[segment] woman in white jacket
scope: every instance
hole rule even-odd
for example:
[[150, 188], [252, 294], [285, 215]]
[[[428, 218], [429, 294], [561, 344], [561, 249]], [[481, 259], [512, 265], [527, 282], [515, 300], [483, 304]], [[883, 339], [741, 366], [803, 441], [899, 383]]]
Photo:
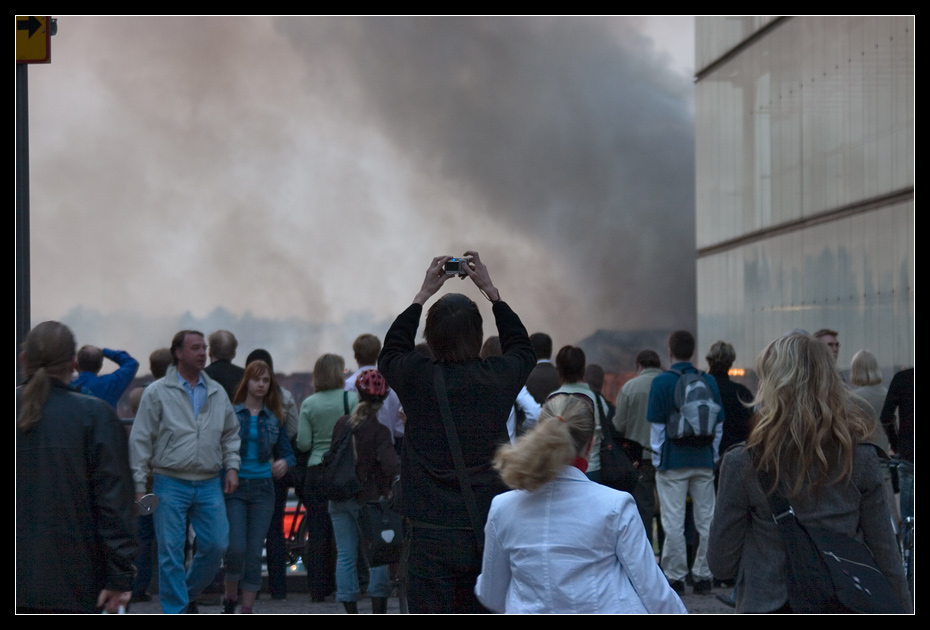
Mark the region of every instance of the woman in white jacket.
[[475, 587], [479, 600], [492, 611], [511, 613], [687, 613], [685, 608], [665, 578], [646, 539], [634, 500], [630, 495], [590, 481], [584, 474], [594, 439], [594, 410], [587, 397], [568, 394], [552, 396], [542, 408], [538, 425], [514, 444], [501, 447], [495, 458], [495, 466], [505, 483], [515, 490], [494, 497], [486, 527], [482, 572]]

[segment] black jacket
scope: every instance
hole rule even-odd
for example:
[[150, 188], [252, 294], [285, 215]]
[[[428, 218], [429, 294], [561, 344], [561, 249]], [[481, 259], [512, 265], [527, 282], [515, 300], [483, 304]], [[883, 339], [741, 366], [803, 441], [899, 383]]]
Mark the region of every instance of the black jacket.
[[[440, 413], [434, 386], [433, 362], [414, 351], [414, 341], [422, 308], [415, 303], [397, 317], [386, 336], [378, 367], [399, 397], [407, 417], [402, 455], [401, 489], [398, 511], [416, 521], [450, 527], [471, 527]], [[482, 522], [486, 519], [492, 497], [508, 489], [490, 465], [497, 446], [509, 442], [506, 423], [511, 408], [535, 362], [535, 355], [525, 328], [518, 317], [506, 303], [498, 301], [493, 308], [504, 355], [442, 365], [448, 399]]]
[[[134, 568], [133, 561], [135, 554], [133, 495], [125, 431], [112, 408], [100, 399], [78, 393], [54, 379], [53, 385], [39, 422], [27, 433], [17, 432], [16, 487], [17, 555], [17, 607], [79, 612], [95, 612], [97, 597], [102, 589], [130, 592]], [[17, 390], [17, 414], [22, 390]]]
[[244, 368], [237, 366], [226, 360], [216, 360], [204, 369], [208, 376], [219, 383], [227, 393], [231, 402], [235, 395], [238, 386], [245, 372]]
[[557, 369], [553, 363], [549, 362], [538, 362], [527, 377], [526, 388], [540, 406], [545, 403], [549, 395], [560, 387], [560, 383]]

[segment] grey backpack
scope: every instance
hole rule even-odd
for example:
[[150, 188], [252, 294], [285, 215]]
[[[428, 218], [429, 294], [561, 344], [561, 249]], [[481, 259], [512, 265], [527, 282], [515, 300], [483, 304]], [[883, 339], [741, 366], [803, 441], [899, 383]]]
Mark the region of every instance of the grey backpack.
[[675, 388], [674, 401], [675, 408], [669, 417], [666, 427], [666, 438], [694, 446], [702, 446], [712, 444], [715, 437], [717, 418], [722, 406], [714, 400], [712, 391], [706, 380], [706, 375], [696, 370], [685, 372], [669, 370], [679, 377]]

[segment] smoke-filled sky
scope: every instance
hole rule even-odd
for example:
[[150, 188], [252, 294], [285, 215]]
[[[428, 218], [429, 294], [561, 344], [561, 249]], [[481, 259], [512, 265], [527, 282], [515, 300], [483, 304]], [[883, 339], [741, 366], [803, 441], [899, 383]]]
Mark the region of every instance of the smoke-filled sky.
[[[550, 331], [557, 346], [577, 341], [599, 329], [677, 328], [694, 326], [693, 24], [690, 18], [276, 18], [268, 17], [140, 18], [59, 17], [51, 64], [29, 67], [32, 243], [32, 322], [59, 318], [74, 328], [79, 342], [127, 349], [142, 361], [181, 327], [230, 328], [240, 338], [240, 357], [261, 344], [273, 353], [279, 371], [309, 370], [318, 354], [337, 351], [351, 361], [351, 341], [360, 332], [383, 334], [392, 318], [412, 301], [432, 256], [479, 250], [502, 294], [531, 330]], [[484, 301], [470, 282], [445, 285]], [[485, 301], [486, 334], [494, 321]]]

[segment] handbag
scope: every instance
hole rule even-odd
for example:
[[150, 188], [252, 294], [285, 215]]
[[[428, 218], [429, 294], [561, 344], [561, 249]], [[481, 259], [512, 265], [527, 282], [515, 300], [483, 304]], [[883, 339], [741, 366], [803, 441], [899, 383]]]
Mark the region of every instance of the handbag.
[[[794, 613], [859, 613], [898, 614], [906, 612], [888, 581], [877, 567], [869, 549], [862, 543], [843, 534], [820, 528], [806, 527], [799, 521], [786, 498], [777, 490], [767, 497], [786, 550], [788, 602]], [[773, 487], [768, 472], [759, 471], [758, 477], [763, 488]]]
[[[600, 467], [603, 485], [632, 494], [638, 479], [638, 472], [627, 454], [617, 441], [611, 424], [604, 413], [600, 413], [601, 419], [602, 438], [600, 446]], [[604, 408], [600, 404], [603, 399], [600, 394], [594, 393], [600, 410]]]
[[400, 561], [404, 544], [404, 518], [393, 510], [392, 501], [383, 498], [374, 502], [368, 502], [360, 506], [359, 519], [359, 526], [363, 548], [368, 560], [369, 566], [374, 567], [395, 563]]

